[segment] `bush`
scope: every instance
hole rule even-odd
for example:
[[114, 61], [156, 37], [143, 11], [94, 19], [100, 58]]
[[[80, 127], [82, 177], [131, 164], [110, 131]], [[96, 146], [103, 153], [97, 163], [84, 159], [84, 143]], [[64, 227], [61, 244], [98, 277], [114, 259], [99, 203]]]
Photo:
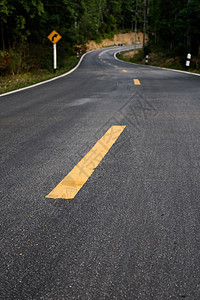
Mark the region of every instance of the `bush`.
[[144, 46], [144, 53], [143, 51], [145, 57], [147, 55], [151, 52], [151, 48], [149, 42], [148, 44]]
[[6, 75], [4, 74], [9, 73], [10, 69], [10, 66], [12, 58], [9, 52], [5, 51], [0, 51], [0, 75]]
[[139, 51], [138, 49], [136, 53], [130, 60], [131, 62], [136, 63], [141, 62], [143, 59], [144, 58], [143, 49], [139, 49]]

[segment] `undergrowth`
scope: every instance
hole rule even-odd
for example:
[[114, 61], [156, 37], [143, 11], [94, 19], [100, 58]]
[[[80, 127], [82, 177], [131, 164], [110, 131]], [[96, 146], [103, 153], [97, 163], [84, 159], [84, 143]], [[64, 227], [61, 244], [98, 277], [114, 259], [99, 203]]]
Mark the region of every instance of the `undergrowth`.
[[77, 64], [78, 60], [76, 56], [72, 56], [65, 60], [64, 66], [62, 68], [58, 69], [56, 73], [53, 73], [53, 70], [44, 69], [40, 69], [19, 73], [21, 74], [7, 74], [0, 76], [0, 94], [14, 90], [34, 84], [54, 77], [62, 74], [68, 71], [74, 67]]
[[[176, 55], [177, 56], [171, 55], [171, 56], [164, 52], [157, 52], [153, 51], [148, 54], [148, 65], [173, 69], [181, 70], [185, 70], [185, 65], [186, 59], [185, 57]], [[133, 63], [142, 64], [144, 65], [146, 61], [146, 58], [144, 54], [143, 49], [139, 49], [134, 56], [134, 54], [133, 50], [129, 51], [121, 52], [118, 56], [119, 59], [129, 62]], [[196, 57], [192, 57], [190, 68], [187, 70], [191, 72], [200, 73], [200, 68], [198, 62], [198, 58]]]

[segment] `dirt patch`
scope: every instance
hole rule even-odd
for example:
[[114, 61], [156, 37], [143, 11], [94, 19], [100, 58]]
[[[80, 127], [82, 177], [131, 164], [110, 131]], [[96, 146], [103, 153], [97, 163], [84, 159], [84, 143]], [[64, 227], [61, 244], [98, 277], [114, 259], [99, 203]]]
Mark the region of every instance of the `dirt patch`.
[[136, 50], [135, 54], [134, 51], [131, 51], [123, 53], [123, 57], [126, 58], [131, 58], [136, 54], [138, 53], [138, 50]]
[[[100, 43], [96, 43], [95, 41], [91, 41], [86, 44], [87, 50], [93, 50], [111, 46], [115, 46], [121, 43], [121, 44], [126, 45], [133, 45], [135, 41], [135, 34], [134, 32], [130, 32], [128, 33], [122, 33], [114, 35], [113, 39], [105, 39]], [[143, 32], [142, 34], [141, 32], [136, 35], [136, 42], [137, 44], [141, 44], [143, 40]], [[146, 42], [148, 39], [147, 34], [146, 36]]]

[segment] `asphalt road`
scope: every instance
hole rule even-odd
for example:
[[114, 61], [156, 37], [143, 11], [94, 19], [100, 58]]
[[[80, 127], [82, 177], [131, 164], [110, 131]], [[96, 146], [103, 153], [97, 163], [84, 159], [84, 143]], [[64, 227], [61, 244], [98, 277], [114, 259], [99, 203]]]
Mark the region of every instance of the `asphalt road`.
[[[0, 299], [58, 299], [104, 300], [138, 299], [147, 300], [189, 299], [200, 299], [200, 77], [151, 67], [134, 65], [115, 60], [113, 56], [115, 48], [92, 52], [86, 55], [80, 67], [70, 75], [34, 88], [9, 95], [0, 98], [0, 117], [1, 121], [0, 144], [0, 168], [1, 184], [0, 188], [1, 258]], [[113, 124], [127, 126], [74, 199], [69, 200], [45, 198], [91, 149]]]

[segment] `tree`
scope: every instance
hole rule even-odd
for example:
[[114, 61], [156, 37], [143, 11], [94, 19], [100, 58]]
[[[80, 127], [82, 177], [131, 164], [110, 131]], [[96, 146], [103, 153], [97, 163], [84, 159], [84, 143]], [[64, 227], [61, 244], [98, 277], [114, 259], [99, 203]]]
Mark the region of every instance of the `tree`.
[[177, 53], [182, 54], [187, 51], [191, 51], [192, 53], [197, 54], [199, 50], [200, 40], [200, 32], [199, 28], [200, 20], [200, 4], [199, 0], [176, 0], [178, 1], [170, 0], [149, 0], [148, 30], [151, 40], [156, 45], [164, 49], [168, 49], [168, 53]]

